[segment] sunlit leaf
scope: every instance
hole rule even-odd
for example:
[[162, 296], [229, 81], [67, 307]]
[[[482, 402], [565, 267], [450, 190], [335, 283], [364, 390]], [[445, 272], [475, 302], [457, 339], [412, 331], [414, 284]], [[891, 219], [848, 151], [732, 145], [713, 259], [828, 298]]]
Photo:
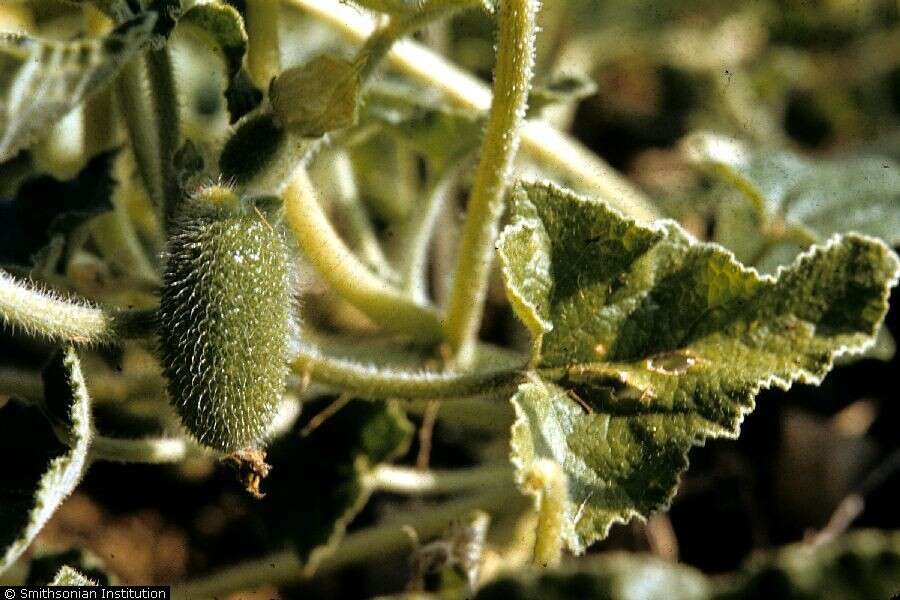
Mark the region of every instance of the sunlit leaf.
[[8, 462], [4, 475], [4, 484], [0, 489], [0, 573], [8, 568], [28, 547], [62, 502], [78, 484], [85, 468], [92, 428], [89, 399], [75, 350], [71, 347], [56, 354], [44, 371], [45, 398], [43, 411], [11, 402], [0, 412], [0, 453], [17, 459]]
[[149, 41], [156, 18], [155, 13], [146, 13], [124, 23], [103, 38], [68, 42], [53, 42], [12, 34], [0, 34], [0, 162], [10, 159], [22, 149], [37, 141], [61, 118], [85, 99], [111, 82], [121, 66], [132, 57]]
[[514, 193], [512, 220], [499, 241], [502, 272], [512, 305], [534, 335], [533, 373], [513, 399], [518, 417], [513, 433], [513, 459], [522, 477], [537, 459], [555, 460], [569, 476], [570, 504], [565, 508], [576, 532], [565, 541], [574, 552], [605, 536], [611, 525], [665, 506], [675, 491], [679, 474], [687, 467], [687, 450], [711, 437], [734, 437], [760, 389], [772, 386], [787, 388], [794, 382], [818, 383], [831, 368], [834, 357], [870, 346], [886, 312], [888, 289], [896, 283], [900, 263], [891, 250], [878, 240], [853, 234], [835, 238], [805, 254], [773, 279], [741, 266], [724, 247], [696, 242], [674, 223], [664, 222], [653, 228], [643, 227], [598, 202], [577, 196], [550, 184], [524, 184]]

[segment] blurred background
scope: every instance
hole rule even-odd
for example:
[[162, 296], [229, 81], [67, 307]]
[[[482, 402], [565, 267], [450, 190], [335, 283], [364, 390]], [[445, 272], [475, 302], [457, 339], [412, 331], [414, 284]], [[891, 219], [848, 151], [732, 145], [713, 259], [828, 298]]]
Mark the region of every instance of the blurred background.
[[[544, 0], [532, 113], [566, 130], [618, 170], [698, 238], [717, 241], [766, 272], [790, 261], [800, 248], [795, 238], [766, 241], [745, 195], [685, 152], [685, 139], [696, 131], [716, 132], [755, 156], [786, 155], [813, 165], [868, 164], [817, 184], [813, 191], [832, 203], [832, 221], [852, 220], [855, 172], [900, 211], [897, 165], [900, 153], [900, 3], [895, 0], [756, 0], [736, 2], [693, 0]], [[683, 562], [712, 574], [734, 571], [755, 552], [807, 539], [848, 515], [851, 528], [900, 529], [900, 394], [897, 387], [900, 362], [892, 342], [900, 336], [900, 295], [895, 291], [885, 331], [871, 354], [838, 366], [820, 387], [797, 385], [789, 392], [763, 391], [738, 441], [713, 441], [690, 452], [691, 465], [670, 510], [642, 523], [615, 526], [608, 539], [590, 549], [640, 551]], [[234, 474], [203, 461], [170, 467], [97, 464], [40, 536], [41, 545], [56, 548], [86, 548], [123, 582], [164, 583], [259, 556], [281, 546], [276, 531], [298, 513], [308, 520], [320, 513], [308, 496], [350, 493], [328, 479], [335, 464], [351, 464], [340, 419], [332, 419], [290, 456], [303, 464], [279, 462], [279, 444], [272, 448], [273, 475], [263, 489], [289, 503], [263, 509], [234, 483]], [[0, 165], [0, 262], [23, 264], [52, 241], [50, 225], [62, 210], [49, 199], [92, 211], [98, 195], [108, 198], [116, 173], [109, 153], [88, 157], [69, 149], [84, 117], [74, 112], [42, 146]], [[428, 160], [399, 146], [393, 137], [375, 135], [354, 145], [349, 155], [366, 212], [382, 240], [391, 235], [393, 215], [424, 190]], [[512, 414], [500, 409], [493, 429], [440, 412], [428, 439], [412, 433], [397, 462], [416, 465], [425, 438], [428, 464], [440, 468], [463, 467], [506, 452], [503, 428]], [[298, 597], [363, 598], [402, 589], [409, 577], [408, 555], [398, 555], [317, 578], [311, 583], [280, 591], [270, 589], [240, 598]], [[223, 83], [190, 63], [199, 59], [175, 41], [187, 125], [216, 140], [255, 96], [250, 84], [225, 104], [216, 96]], [[488, 15], [473, 10], [421, 32], [418, 39], [489, 82], [493, 65], [494, 22]], [[0, 27], [66, 37], [84, 26], [80, 10], [54, 1], [0, 3]], [[323, 49], [352, 50], [340, 37], [286, 2], [283, 9], [284, 66], [302, 62]], [[103, 299], [115, 285], [117, 267], [92, 264], [89, 244], [83, 254], [70, 253], [62, 270], [77, 281], [77, 292]], [[366, 330], [359, 317], [313, 283], [303, 314], [323, 330]], [[525, 348], [526, 338], [496, 287], [489, 306], [483, 337], [499, 345]], [[42, 365], [50, 348], [29, 338], [4, 332], [0, 338], [2, 364], [24, 369]], [[109, 432], [159, 431], [159, 422], [102, 405], [97, 421]], [[361, 511], [350, 530], [370, 524], [400, 507], [427, 501], [378, 494]], [[310, 393], [295, 429], [302, 429], [335, 399]], [[102, 372], [127, 365], [130, 355], [97, 356]], [[445, 222], [451, 232], [466, 194], [463, 180]], [[886, 239], [900, 239], [897, 217], [879, 213]], [[418, 432], [433, 412], [426, 405], [407, 415]], [[47, 198], [45, 208], [23, 210], [22, 198]], [[318, 175], [324, 190], [333, 174], [325, 164]], [[439, 238], [434, 261], [452, 241]], [[332, 206], [337, 224], [351, 217]], [[397, 180], [411, 181], [412, 190], [397, 190]], [[872, 182], [871, 163], [885, 179]], [[147, 247], [154, 248], [153, 233], [143, 232]], [[441, 281], [434, 279], [431, 290], [440, 298]]]

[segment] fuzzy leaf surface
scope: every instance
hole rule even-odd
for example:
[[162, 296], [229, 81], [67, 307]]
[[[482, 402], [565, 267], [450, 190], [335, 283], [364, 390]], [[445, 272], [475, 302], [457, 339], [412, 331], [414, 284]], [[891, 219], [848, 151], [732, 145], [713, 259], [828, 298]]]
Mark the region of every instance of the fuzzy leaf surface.
[[[43, 411], [11, 402], [0, 413], [0, 452], [16, 459], [9, 462], [0, 495], [0, 573], [14, 563], [28, 547], [62, 502], [78, 484], [85, 468], [92, 427], [89, 398], [75, 350], [70, 347], [55, 355], [44, 372], [45, 401]], [[68, 444], [60, 443], [54, 428], [60, 437], [67, 439]]]
[[155, 13], [149, 12], [125, 22], [103, 38], [68, 42], [54, 42], [13, 34], [0, 34], [0, 139], [0, 162], [6, 161], [39, 139], [54, 124], [89, 96], [101, 90], [110, 83], [121, 67], [149, 42], [156, 19]]
[[653, 228], [643, 227], [598, 202], [575, 195], [550, 184], [524, 184], [515, 193], [512, 219], [498, 245], [505, 284], [514, 309], [535, 336], [531, 378], [512, 399], [518, 418], [513, 430], [512, 457], [522, 479], [537, 458], [557, 461], [569, 477], [570, 503], [565, 510], [575, 532], [565, 540], [576, 553], [605, 535], [611, 525], [666, 506], [687, 463], [687, 450], [711, 437], [735, 437], [760, 388], [773, 386], [787, 388], [794, 382], [818, 383], [831, 367], [835, 355], [861, 351], [871, 344], [887, 310], [888, 289], [896, 283], [900, 264], [892, 251], [878, 240], [853, 234], [836, 238], [802, 256], [773, 278], [741, 266], [724, 247], [695, 242], [676, 223], [664, 222]]

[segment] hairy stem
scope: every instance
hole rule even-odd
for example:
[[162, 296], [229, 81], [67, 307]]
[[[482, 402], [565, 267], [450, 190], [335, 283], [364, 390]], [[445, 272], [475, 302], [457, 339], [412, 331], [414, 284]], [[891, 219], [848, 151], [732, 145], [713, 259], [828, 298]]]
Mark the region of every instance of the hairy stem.
[[439, 319], [434, 309], [414, 302], [373, 273], [350, 251], [339, 237], [324, 213], [305, 169], [298, 167], [283, 194], [287, 222], [305, 255], [334, 290], [376, 322], [388, 329], [405, 333], [422, 340], [432, 342], [440, 339], [441, 327]]
[[318, 557], [314, 555], [309, 564], [303, 564], [293, 551], [284, 551], [217, 572], [203, 578], [172, 587], [172, 597], [177, 600], [219, 597], [235, 591], [255, 588], [265, 585], [281, 585], [304, 580], [313, 576], [334, 572], [351, 565], [409, 549], [411, 544], [406, 527], [412, 527], [421, 538], [427, 539], [441, 533], [456, 519], [478, 509], [491, 512], [520, 510], [523, 506], [522, 499], [512, 487], [497, 486], [480, 494], [408, 514], [395, 516], [380, 524], [347, 535], [331, 554]]
[[155, 120], [157, 125], [158, 157], [162, 188], [162, 198], [165, 219], [167, 223], [175, 214], [181, 201], [181, 195], [173, 160], [180, 143], [180, 116], [172, 63], [168, 48], [164, 46], [159, 49], [149, 50], [146, 54], [147, 71]]
[[468, 490], [486, 489], [492, 486], [511, 486], [513, 482], [512, 468], [504, 463], [466, 469], [448, 470], [423, 470], [393, 465], [380, 465], [371, 471], [365, 478], [365, 483], [371, 490], [399, 494], [420, 494], [437, 495], [453, 493]]
[[105, 343], [113, 341], [118, 335], [117, 316], [101, 309], [63, 299], [53, 294], [40, 290], [33, 286], [17, 281], [4, 272], [0, 270], [0, 314], [6, 324], [23, 330], [28, 333], [42, 335], [55, 341], [67, 341], [84, 344]]
[[267, 90], [271, 81], [281, 70], [280, 60], [279, 25], [280, 2], [269, 0], [251, 0], [247, 3], [246, 22], [249, 43], [247, 55], [247, 65], [250, 76], [255, 85], [263, 90]]
[[[597, 195], [630, 216], [644, 222], [651, 222], [660, 215], [649, 199], [630, 182], [577, 141], [540, 120], [528, 120], [522, 125], [522, 149], [532, 158], [569, 179], [577, 186]], [[486, 112], [491, 104], [491, 94], [488, 88], [475, 77], [452, 64], [442, 57], [421, 45], [411, 41], [403, 41], [394, 45], [386, 57], [392, 66], [412, 78], [442, 92], [450, 102], [463, 109], [478, 113]], [[327, 23], [355, 41], [364, 41], [374, 29], [372, 18], [337, 0], [286, 0], [291, 4]]]
[[511, 369], [481, 372], [453, 373], [430, 371], [410, 371], [398, 370], [383, 366], [362, 364], [351, 360], [324, 355], [317, 348], [303, 344], [294, 362], [294, 369], [299, 373], [309, 374], [314, 381], [367, 398], [379, 399], [396, 397], [409, 399], [420, 398], [457, 398], [492, 393], [498, 393], [502, 390], [514, 390], [522, 378], [520, 369]]
[[538, 3], [534, 0], [504, 0], [499, 5], [499, 40], [494, 80], [494, 94], [479, 163], [469, 201], [445, 323], [446, 338], [456, 352], [459, 363], [465, 366], [472, 358], [483, 314], [496, 238], [512, 167], [519, 143], [519, 130], [525, 114], [533, 71]]

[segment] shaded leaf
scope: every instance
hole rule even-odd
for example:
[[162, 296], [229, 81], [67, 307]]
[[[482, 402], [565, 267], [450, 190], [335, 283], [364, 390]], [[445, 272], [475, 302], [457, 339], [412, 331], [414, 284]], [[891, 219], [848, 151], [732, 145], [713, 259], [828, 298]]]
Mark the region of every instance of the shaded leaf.
[[[688, 157], [735, 187], [749, 199], [760, 213], [755, 233], [764, 239], [779, 234], [784, 227], [802, 227], [813, 241], [822, 241], [834, 234], [853, 231], [881, 238], [890, 245], [900, 245], [900, 166], [889, 158], [877, 156], [813, 161], [792, 153], [765, 148], [753, 149], [735, 140], [711, 134], [694, 134], [684, 142]], [[726, 203], [722, 209], [723, 214], [734, 210], [734, 203]], [[729, 244], [730, 235], [718, 236], [721, 242]], [[796, 252], [783, 255], [789, 261]]]
[[674, 564], [653, 556], [621, 553], [609, 553], [579, 561], [576, 566], [557, 571], [539, 570], [530, 570], [496, 580], [483, 588], [476, 596], [476, 600], [576, 600], [587, 599], [620, 600], [707, 600], [712, 597], [710, 584], [702, 573], [688, 566]]
[[357, 69], [352, 62], [326, 55], [322, 55], [301, 66], [286, 70], [273, 80], [269, 91], [273, 112], [281, 124], [305, 136], [317, 137], [334, 130], [349, 127], [357, 122], [359, 101], [359, 78]]
[[[54, 355], [44, 372], [45, 401], [44, 410], [47, 418], [36, 408], [10, 403], [0, 413], [0, 454], [11, 459], [6, 461], [4, 484], [0, 490], [0, 547], [3, 553], [0, 559], [0, 573], [8, 568], [28, 547], [62, 502], [78, 484], [85, 468], [92, 427], [88, 395], [75, 350], [71, 347]], [[67, 439], [68, 444], [63, 444], [59, 438]], [[47, 424], [48, 417], [53, 426]]]
[[452, 107], [432, 91], [420, 86], [397, 82], [386, 82], [374, 83], [366, 92], [365, 116], [380, 122], [396, 135], [400, 141], [427, 157], [439, 170], [457, 162], [475, 150], [480, 143], [485, 123], [485, 118]]
[[499, 241], [501, 265], [509, 298], [535, 339], [531, 382], [522, 385], [512, 400], [518, 415], [513, 438], [513, 459], [522, 478], [538, 458], [556, 461], [569, 476], [570, 504], [565, 508], [576, 532], [565, 541], [576, 553], [606, 534], [611, 524], [664, 507], [674, 493], [679, 474], [687, 467], [686, 451], [710, 437], [734, 437], [761, 387], [789, 387], [793, 382], [818, 383], [830, 369], [835, 356], [864, 349], [871, 345], [886, 312], [888, 289], [896, 283], [900, 263], [891, 250], [878, 240], [853, 234], [835, 238], [803, 255], [774, 279], [742, 266], [721, 246], [694, 242], [678, 225], [665, 221], [653, 229], [640, 226], [600, 203], [582, 198], [549, 184], [525, 184], [515, 192], [512, 220]]
[[563, 104], [575, 104], [595, 94], [597, 90], [597, 86], [593, 79], [583, 74], [568, 74], [558, 76], [543, 84], [536, 84], [530, 93], [528, 105], [528, 110], [531, 115], [538, 114], [546, 107]]
[[47, 585], [52, 586], [74, 586], [78, 587], [89, 586], [96, 586], [97, 583], [89, 579], [76, 570], [68, 566], [63, 566], [52, 581]]
[[132, 57], [149, 41], [156, 18], [153, 13], [146, 13], [124, 23], [103, 38], [68, 42], [53, 42], [12, 34], [0, 34], [0, 140], [0, 162], [10, 159], [22, 149], [39, 140], [41, 136], [49, 131], [50, 127], [85, 99], [110, 83], [122, 65]]
[[112, 209], [111, 196], [115, 182], [110, 176], [115, 152], [108, 152], [92, 158], [85, 168], [73, 180], [61, 181], [46, 175], [27, 180], [19, 187], [16, 197], [0, 203], [0, 217], [6, 225], [0, 234], [0, 262], [29, 266], [33, 257], [57, 235], [67, 235], [72, 229], [93, 216]]
[[394, 459], [407, 450], [414, 429], [397, 405], [352, 400], [316, 427], [304, 432], [314, 418], [336, 399], [330, 398], [304, 405], [304, 414], [298, 422], [294, 431], [273, 443], [267, 459], [273, 468], [264, 485], [266, 496], [261, 503], [262, 512], [274, 540], [289, 538], [304, 564], [315, 563], [340, 540], [346, 527], [367, 502], [370, 493], [362, 479], [371, 468]]
[[578, 600], [586, 598], [617, 600], [727, 600], [768, 598], [782, 600], [816, 600], [822, 598], [838, 600], [863, 600], [894, 597], [900, 587], [900, 534], [875, 531], [862, 531], [844, 536], [832, 543], [821, 547], [797, 544], [755, 556], [736, 573], [714, 578], [706, 576], [694, 568], [665, 561], [650, 555], [616, 553], [600, 554], [557, 571], [531, 570], [503, 577], [485, 586], [476, 596], [476, 600]]

